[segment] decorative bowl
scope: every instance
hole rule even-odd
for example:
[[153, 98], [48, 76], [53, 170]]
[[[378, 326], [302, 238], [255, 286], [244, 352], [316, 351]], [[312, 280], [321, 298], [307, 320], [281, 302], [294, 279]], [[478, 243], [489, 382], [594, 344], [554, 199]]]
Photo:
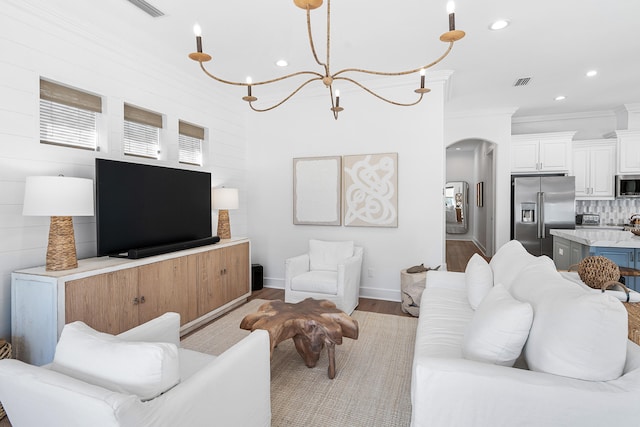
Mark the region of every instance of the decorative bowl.
[[640, 236], [640, 228], [630, 228], [629, 231], [631, 231], [634, 235], [639, 236]]

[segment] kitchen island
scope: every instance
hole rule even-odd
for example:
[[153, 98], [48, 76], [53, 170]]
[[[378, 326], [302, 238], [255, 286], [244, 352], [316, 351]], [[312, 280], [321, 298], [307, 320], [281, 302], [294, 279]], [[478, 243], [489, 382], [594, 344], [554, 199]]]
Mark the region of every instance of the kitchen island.
[[[558, 270], [567, 270], [571, 265], [579, 263], [584, 257], [596, 255], [604, 256], [610, 259], [620, 267], [626, 267], [640, 270], [640, 236], [636, 236], [629, 231], [621, 230], [595, 229], [578, 229], [574, 230], [558, 229], [553, 229], [549, 231], [553, 238], [553, 259]], [[640, 290], [640, 278], [625, 276], [625, 283], [630, 289]]]

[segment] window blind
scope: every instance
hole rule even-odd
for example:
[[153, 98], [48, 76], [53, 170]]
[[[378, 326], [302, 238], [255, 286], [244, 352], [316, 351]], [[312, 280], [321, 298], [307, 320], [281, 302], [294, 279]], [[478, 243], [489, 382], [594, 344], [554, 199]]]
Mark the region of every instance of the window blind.
[[40, 79], [40, 139], [42, 143], [47, 143], [85, 149], [96, 150], [98, 138], [97, 123], [99, 115], [102, 111], [102, 101], [101, 97], [45, 80]]
[[159, 142], [160, 130], [162, 127], [162, 117], [160, 114], [146, 110], [128, 104], [124, 104], [124, 154], [157, 159], [159, 154]]
[[182, 163], [202, 166], [202, 145], [204, 138], [204, 129], [200, 127], [181, 121], [179, 123], [179, 162]]

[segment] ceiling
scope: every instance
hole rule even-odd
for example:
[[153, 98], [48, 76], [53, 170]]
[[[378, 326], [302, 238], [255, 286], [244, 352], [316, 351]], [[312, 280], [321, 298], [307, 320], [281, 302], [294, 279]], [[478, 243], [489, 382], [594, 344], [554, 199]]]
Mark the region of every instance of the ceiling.
[[[515, 117], [607, 111], [632, 103], [640, 103], [640, 3], [636, 0], [540, 0], [533, 2], [506, 0], [456, 0], [456, 27], [466, 32], [466, 37], [457, 43], [448, 57], [430, 71], [452, 70], [447, 112], [459, 112], [467, 110], [517, 108]], [[222, 85], [207, 78], [187, 55], [195, 50], [195, 39], [191, 29], [196, 21], [202, 26], [204, 51], [214, 56], [207, 68], [224, 78], [242, 82], [250, 74], [254, 81], [276, 77], [284, 72], [273, 64], [277, 59], [286, 58], [289, 62], [287, 73], [307, 69], [320, 71], [309, 52], [304, 11], [295, 6], [292, 0], [207, 1], [201, 0], [147, 0], [166, 15], [154, 19], [125, 0], [94, 2], [26, 0], [36, 7], [50, 9], [66, 20], [97, 34], [108, 34], [115, 39], [121, 39], [125, 49], [139, 50], [163, 59], [199, 79], [204, 89]], [[437, 38], [448, 29], [446, 0], [334, 0], [331, 4], [332, 71], [347, 67], [394, 71], [417, 68], [437, 58], [448, 46]], [[325, 0], [323, 6], [311, 14], [319, 57], [325, 56]], [[497, 18], [508, 19], [512, 25], [501, 31], [492, 31], [487, 28]], [[513, 87], [514, 81], [524, 77], [532, 78], [527, 86]], [[286, 83], [276, 89], [284, 95], [294, 89]], [[230, 87], [239, 102], [245, 88]], [[584, 75], [590, 69], [598, 70], [598, 75], [590, 78]], [[399, 100], [405, 102], [413, 98], [413, 93], [404, 98], [398, 93]], [[565, 101], [554, 101], [557, 95], [566, 95]]]

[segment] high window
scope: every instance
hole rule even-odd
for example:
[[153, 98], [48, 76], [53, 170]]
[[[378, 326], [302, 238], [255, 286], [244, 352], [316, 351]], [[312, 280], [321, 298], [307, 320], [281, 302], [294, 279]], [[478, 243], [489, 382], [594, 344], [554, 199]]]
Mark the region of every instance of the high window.
[[202, 147], [204, 139], [204, 128], [181, 121], [179, 123], [179, 162], [182, 163], [202, 166]]
[[124, 153], [128, 155], [158, 159], [160, 152], [160, 130], [163, 126], [163, 120], [161, 114], [142, 109], [125, 103], [124, 108]]
[[102, 112], [102, 98], [98, 96], [83, 91], [46, 80], [40, 78], [40, 139], [41, 143], [60, 145], [92, 150], [96, 150], [98, 146], [98, 140], [97, 123]]

